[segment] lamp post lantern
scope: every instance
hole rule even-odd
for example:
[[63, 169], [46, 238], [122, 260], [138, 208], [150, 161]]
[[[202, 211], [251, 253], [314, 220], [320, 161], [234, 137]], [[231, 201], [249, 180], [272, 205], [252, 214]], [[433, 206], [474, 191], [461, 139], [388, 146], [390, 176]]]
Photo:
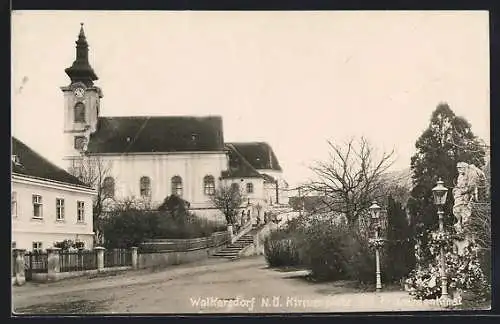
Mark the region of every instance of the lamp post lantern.
[[375, 224], [375, 239], [373, 240], [375, 245], [376, 267], [376, 290], [377, 292], [381, 291], [382, 286], [381, 283], [380, 257], [379, 246], [381, 245], [382, 241], [379, 236], [380, 226], [379, 222], [380, 214], [381, 207], [380, 207], [375, 200], [369, 208], [371, 213], [372, 223]]
[[[438, 207], [439, 230], [444, 238], [444, 226], [443, 219], [444, 215], [443, 206], [446, 201], [448, 190], [443, 184], [445, 183], [440, 179], [439, 179], [436, 186], [432, 190], [434, 200], [434, 204]], [[444, 246], [445, 245], [441, 244], [440, 249], [440, 264], [441, 286], [441, 295], [444, 299], [448, 298], [445, 257], [444, 250]]]

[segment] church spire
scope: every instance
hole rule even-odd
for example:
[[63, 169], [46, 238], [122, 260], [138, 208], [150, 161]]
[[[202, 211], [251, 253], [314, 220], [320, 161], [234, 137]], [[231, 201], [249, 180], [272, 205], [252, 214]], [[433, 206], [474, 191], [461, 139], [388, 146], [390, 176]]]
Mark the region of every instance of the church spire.
[[77, 42], [76, 40], [76, 58], [71, 67], [65, 69], [66, 74], [70, 77], [72, 83], [78, 82], [82, 82], [88, 86], [92, 86], [94, 81], [99, 80], [89, 63], [88, 56], [88, 46], [82, 22]]

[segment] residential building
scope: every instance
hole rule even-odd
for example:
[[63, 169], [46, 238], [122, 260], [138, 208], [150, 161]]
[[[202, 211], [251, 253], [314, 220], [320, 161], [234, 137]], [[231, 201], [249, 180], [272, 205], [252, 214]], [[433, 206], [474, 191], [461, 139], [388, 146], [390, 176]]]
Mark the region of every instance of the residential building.
[[53, 247], [54, 243], [65, 240], [80, 241], [84, 242], [86, 248], [92, 248], [94, 235], [93, 228], [92, 208], [95, 191], [67, 172], [51, 163], [19, 140], [12, 137], [12, 160], [11, 165], [12, 169], [11, 180], [12, 184], [11, 197], [12, 232], [12, 247], [30, 250], [37, 250]]

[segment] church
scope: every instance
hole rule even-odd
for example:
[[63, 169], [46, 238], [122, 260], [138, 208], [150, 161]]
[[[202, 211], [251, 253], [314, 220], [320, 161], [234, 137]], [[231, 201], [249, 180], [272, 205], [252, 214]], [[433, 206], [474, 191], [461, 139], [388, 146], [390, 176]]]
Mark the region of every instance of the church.
[[188, 202], [191, 210], [198, 216], [219, 219], [223, 216], [211, 203], [211, 197], [219, 186], [238, 186], [245, 197], [245, 207], [254, 219], [258, 210], [265, 210], [273, 205], [288, 203], [287, 191], [288, 185], [283, 176], [283, 171], [271, 146], [264, 142], [226, 143], [224, 138], [222, 117], [218, 116], [120, 116], [114, 117], [100, 116], [103, 91], [93, 83], [99, 79], [89, 62], [88, 44], [82, 23], [76, 44], [76, 60], [65, 71], [70, 79], [70, 85], [61, 87], [65, 108], [64, 113], [65, 161], [67, 170], [76, 175], [80, 172], [82, 156], [94, 157], [109, 168], [101, 186], [114, 201], [139, 198], [148, 200], [152, 207], [157, 206], [169, 195], [177, 195]]

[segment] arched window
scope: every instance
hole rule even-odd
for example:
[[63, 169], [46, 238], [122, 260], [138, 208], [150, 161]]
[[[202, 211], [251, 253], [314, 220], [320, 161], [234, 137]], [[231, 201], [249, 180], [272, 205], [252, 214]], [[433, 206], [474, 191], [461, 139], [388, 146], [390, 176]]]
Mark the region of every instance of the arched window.
[[144, 176], [140, 178], [140, 193], [141, 197], [151, 197], [151, 181], [149, 177], [145, 176]]
[[79, 122], [83, 123], [86, 121], [85, 110], [85, 106], [82, 102], [78, 102], [74, 107], [74, 122]]
[[182, 179], [180, 176], [174, 176], [171, 181], [172, 189], [172, 194], [178, 196], [178, 197], [182, 197], [183, 192]]
[[213, 176], [209, 175], [208, 175], [204, 177], [204, 194], [207, 195], [214, 195], [215, 193], [215, 181]]
[[115, 194], [115, 182], [113, 178], [111, 177], [106, 177], [103, 182], [102, 191], [103, 197], [106, 198], [114, 198]]
[[246, 185], [246, 189], [247, 193], [252, 193], [254, 192], [254, 188], [253, 183], [247, 183]]

